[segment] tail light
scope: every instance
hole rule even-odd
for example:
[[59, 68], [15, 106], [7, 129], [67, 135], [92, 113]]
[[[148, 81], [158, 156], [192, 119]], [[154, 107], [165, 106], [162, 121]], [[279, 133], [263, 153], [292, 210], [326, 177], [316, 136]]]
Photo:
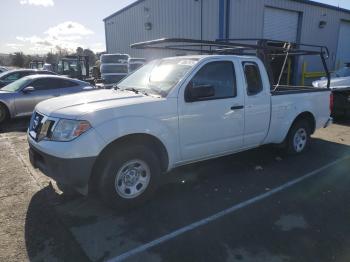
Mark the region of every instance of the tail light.
[[334, 107], [334, 95], [332, 92], [330, 95], [330, 101], [329, 105], [330, 109], [330, 112], [333, 113]]

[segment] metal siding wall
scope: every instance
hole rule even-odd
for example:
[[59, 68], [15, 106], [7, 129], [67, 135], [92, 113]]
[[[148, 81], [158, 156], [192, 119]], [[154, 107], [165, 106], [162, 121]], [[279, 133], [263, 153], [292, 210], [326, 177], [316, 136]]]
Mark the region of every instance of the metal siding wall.
[[[114, 53], [120, 52], [127, 53], [134, 57], [144, 57], [149, 59], [157, 57], [162, 57], [172, 55], [179, 55], [180, 53], [165, 51], [135, 50], [129, 47], [132, 43], [166, 37], [175, 37], [200, 39], [201, 35], [201, 1], [189, 0], [147, 0], [117, 15], [106, 20], [106, 36], [107, 53]], [[202, 10], [203, 14], [203, 39], [216, 39], [218, 36], [218, 0], [202, 0], [203, 6]], [[143, 24], [147, 22], [152, 23], [152, 30], [145, 30]], [[109, 23], [114, 21], [114, 25]]]
[[[130, 49], [129, 44], [136, 42], [154, 39], [162, 37], [181, 37], [200, 38], [200, 1], [191, 0], [146, 0], [135, 6], [121, 13], [106, 20], [106, 38], [107, 52], [112, 53], [118, 52], [127, 53], [133, 56], [144, 57], [148, 58], [160, 56], [174, 55], [174, 53], [166, 52], [138, 50]], [[302, 19], [300, 38], [301, 43], [325, 45], [330, 48], [331, 56], [328, 62], [332, 69], [336, 62], [336, 55], [338, 43], [338, 37], [341, 20], [350, 20], [350, 14], [345, 12], [325, 8], [287, 0], [231, 0], [230, 5], [230, 12], [229, 37], [234, 38], [263, 38], [264, 8], [267, 6], [300, 12]], [[219, 36], [219, 0], [203, 0], [203, 39], [213, 40]], [[144, 29], [144, 22], [151, 22], [153, 27], [150, 31]], [[318, 25], [321, 20], [327, 21], [327, 25], [324, 29], [320, 29]], [[148, 12], [143, 8], [149, 8]], [[115, 24], [107, 24], [111, 22]]]
[[203, 39], [206, 40], [215, 40], [218, 38], [219, 34], [219, 0], [202, 0], [203, 2]]
[[229, 38], [262, 38], [263, 26], [263, 11], [264, 5], [263, 1], [259, 0], [231, 0], [230, 7], [230, 13]]
[[[301, 31], [300, 34], [300, 42], [302, 43], [320, 45], [324, 45], [328, 47], [331, 53], [331, 55], [328, 61], [329, 66], [333, 69], [335, 64], [335, 60], [338, 40], [338, 35], [341, 19], [350, 20], [350, 14], [345, 12], [325, 8], [287, 0], [231, 0], [230, 17], [230, 38], [259, 38], [263, 37], [264, 6], [273, 7], [300, 12], [302, 17]], [[311, 70], [319, 70], [319, 62], [315, 63], [313, 59], [308, 59]], [[326, 28], [320, 29], [318, 25], [321, 20], [327, 21]]]
[[[197, 1], [193, 0], [145, 0], [145, 1], [117, 15], [106, 20], [106, 44], [108, 53], [118, 53], [116, 52], [128, 53], [134, 57], [142, 57], [149, 58], [162, 57], [172, 55], [177, 55], [181, 53], [162, 51], [138, 50], [129, 48], [132, 43], [166, 37], [175, 37], [200, 39], [201, 35], [201, 1], [202, 1], [203, 22], [202, 26], [203, 34], [203, 39], [215, 40], [218, 36], [218, 15], [219, 13], [218, 0], [202, 0]], [[152, 23], [152, 30], [145, 30], [143, 24], [147, 22]]]

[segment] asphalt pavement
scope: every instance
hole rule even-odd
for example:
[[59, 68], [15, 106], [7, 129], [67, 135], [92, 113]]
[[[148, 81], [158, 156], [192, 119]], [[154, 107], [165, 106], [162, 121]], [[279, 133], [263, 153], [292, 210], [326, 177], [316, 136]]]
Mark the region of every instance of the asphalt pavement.
[[176, 169], [164, 177], [163, 184], [153, 199], [142, 207], [122, 213], [105, 207], [96, 198], [70, 197], [63, 195], [51, 186], [51, 181], [29, 165], [25, 132], [26, 121], [16, 121], [5, 127], [0, 135], [1, 150], [0, 155], [0, 201], [2, 208], [0, 215], [2, 238], [0, 257], [2, 261], [141, 261], [350, 261], [350, 194], [349, 189], [350, 183], [350, 122], [344, 121], [333, 125], [329, 128], [320, 130], [313, 136], [311, 150], [300, 156], [287, 156], [269, 146]]

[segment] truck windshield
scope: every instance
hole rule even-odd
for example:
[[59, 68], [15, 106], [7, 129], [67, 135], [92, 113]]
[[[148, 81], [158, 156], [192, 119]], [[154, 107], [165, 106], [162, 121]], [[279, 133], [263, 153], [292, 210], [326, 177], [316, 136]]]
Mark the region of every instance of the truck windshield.
[[200, 59], [194, 58], [166, 58], [168, 59], [155, 60], [147, 64], [136, 71], [132, 74], [127, 77], [118, 84], [119, 89], [126, 89], [130, 88], [146, 92], [155, 93], [164, 97], [170, 92], [170, 91], [184, 76], [198, 61]]

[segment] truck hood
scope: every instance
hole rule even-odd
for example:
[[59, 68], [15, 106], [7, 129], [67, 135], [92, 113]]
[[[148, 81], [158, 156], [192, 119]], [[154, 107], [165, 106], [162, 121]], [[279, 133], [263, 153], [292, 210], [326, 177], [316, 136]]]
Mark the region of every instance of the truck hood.
[[159, 97], [149, 96], [128, 91], [124, 91], [111, 89], [112, 90], [99, 90], [68, 95], [43, 101], [37, 105], [35, 110], [47, 116], [63, 118], [74, 119], [78, 118], [84, 114], [96, 112], [96, 111], [110, 108], [114, 108], [128, 105], [144, 103], [159, 100]]

